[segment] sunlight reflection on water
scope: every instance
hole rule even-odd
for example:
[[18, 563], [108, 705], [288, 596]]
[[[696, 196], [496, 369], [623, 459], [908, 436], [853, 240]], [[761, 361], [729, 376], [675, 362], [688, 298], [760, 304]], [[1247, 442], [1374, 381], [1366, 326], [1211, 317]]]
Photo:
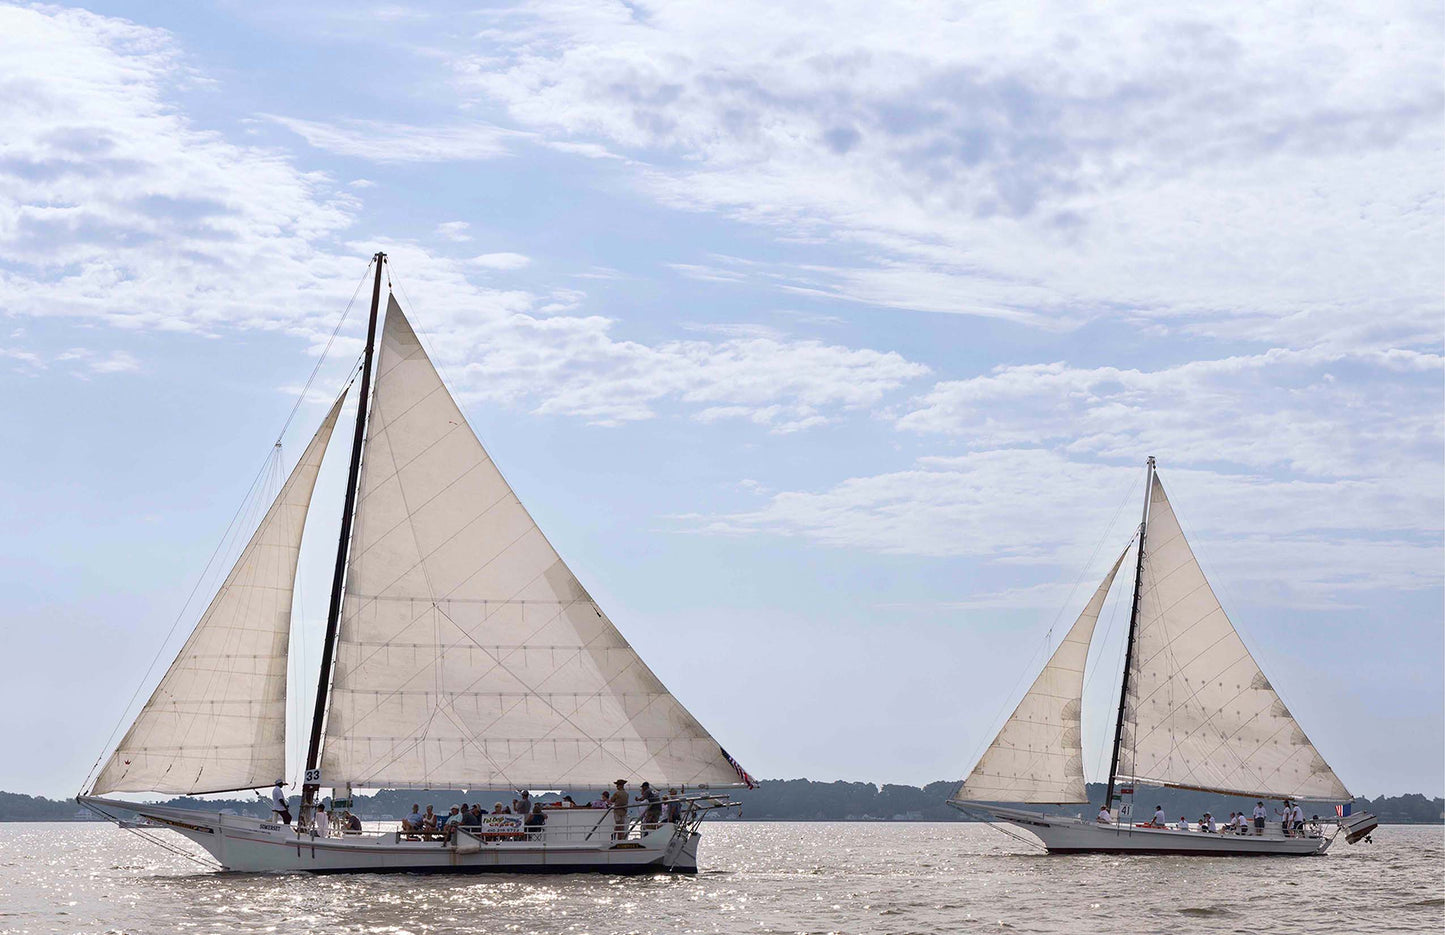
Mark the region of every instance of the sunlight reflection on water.
[[779, 933], [1130, 932], [1362, 932], [1440, 931], [1445, 921], [1445, 852], [1441, 827], [1383, 827], [1372, 845], [1338, 845], [1324, 858], [1046, 857], [980, 825], [909, 823], [759, 823], [710, 823], [703, 843], [703, 872], [694, 877], [360, 875], [356, 876], [217, 875], [107, 824], [0, 824], [0, 933], [391, 933]]

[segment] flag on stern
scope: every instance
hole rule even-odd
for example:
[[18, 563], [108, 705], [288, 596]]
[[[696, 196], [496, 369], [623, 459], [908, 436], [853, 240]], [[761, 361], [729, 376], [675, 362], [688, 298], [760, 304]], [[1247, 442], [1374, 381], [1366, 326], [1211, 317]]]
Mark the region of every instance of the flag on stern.
[[723, 756], [736, 773], [740, 779], [748, 789], [753, 789], [757, 788], [757, 781], [741, 767], [739, 763], [728, 754], [725, 749], [718, 747]]

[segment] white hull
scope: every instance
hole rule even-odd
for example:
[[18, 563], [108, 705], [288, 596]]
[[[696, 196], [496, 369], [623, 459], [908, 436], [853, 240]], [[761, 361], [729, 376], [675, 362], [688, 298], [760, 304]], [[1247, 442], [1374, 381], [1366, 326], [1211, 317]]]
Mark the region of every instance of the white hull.
[[139, 814], [198, 843], [214, 857], [223, 870], [237, 872], [308, 872], [315, 873], [444, 872], [560, 873], [593, 872], [624, 874], [663, 872], [696, 873], [699, 833], [667, 823], [625, 840], [614, 840], [613, 823], [607, 811], [587, 809], [549, 811], [547, 829], [528, 841], [489, 841], [467, 834], [454, 843], [407, 840], [396, 832], [362, 833], [323, 838], [296, 831], [293, 827], [247, 817], [86, 797], [81, 802], [109, 811], [122, 810]]
[[1247, 834], [1216, 834], [1151, 827], [1129, 823], [1109, 824], [1005, 808], [989, 807], [981, 809], [994, 817], [1028, 831], [1040, 840], [1051, 854], [1105, 853], [1165, 854], [1211, 856], [1309, 856], [1325, 853], [1333, 838], [1322, 834], [1300, 837], [1286, 837], [1277, 825], [1271, 825], [1263, 835]]

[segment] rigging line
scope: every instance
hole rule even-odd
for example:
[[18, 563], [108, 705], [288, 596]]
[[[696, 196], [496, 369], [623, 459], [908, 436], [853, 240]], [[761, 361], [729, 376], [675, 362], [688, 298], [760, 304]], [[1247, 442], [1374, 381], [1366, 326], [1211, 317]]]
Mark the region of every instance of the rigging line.
[[[191, 589], [128, 701], [122, 709], [111, 732], [82, 784], [82, 789], [89, 787], [98, 769], [108, 753], [131, 709], [172, 639], [177, 628], [203, 585], [207, 581], [218, 558], [228, 547], [228, 543], [234, 544], [232, 537], [233, 529], [239, 534], [238, 522], [244, 513], [251, 516], [255, 506], [254, 497], [278, 453], [280, 442], [278, 436], [278, 441], [268, 448], [266, 456]], [[347, 391], [355, 380], [356, 370], [355, 366], [342, 393]], [[293, 416], [305, 394], [304, 389], [292, 411]]]
[[223, 869], [222, 865], [218, 862], [207, 861], [186, 852], [163, 840], [146, 834], [140, 829], [126, 827], [122, 825], [120, 819], [89, 802], [80, 802], [82, 806], [99, 815], [105, 820], [114, 822], [119, 830], [131, 832], [146, 841], [194, 862], [212, 871]]
[[307, 393], [315, 380], [330, 351], [339, 332], [345, 323], [356, 300], [371, 271], [372, 264], [376, 261], [373, 256], [352, 294], [303, 388], [300, 392], [277, 437], [278, 444], [307, 397]]
[[265, 476], [276, 451], [274, 444], [267, 452], [266, 458], [206, 563], [153, 658], [138, 683], [132, 695], [123, 709], [100, 753], [84, 781], [83, 788], [89, 786], [96, 770], [110, 748], [121, 725], [125, 723], [128, 714], [170, 642], [179, 623], [186, 615], [188, 609], [202, 585], [208, 577], [217, 558], [230, 540], [232, 530], [242, 516], [252, 504], [253, 496]]
[[1039, 646], [1029, 658], [1029, 664], [1023, 668], [990, 722], [989, 729], [985, 731], [970, 760], [976, 766], [986, 748], [1002, 729], [1006, 713], [1014, 711], [1022, 701], [1022, 697], [1015, 698], [1018, 689], [1030, 672], [1034, 671], [1032, 664], [1041, 652], [1047, 652], [1053, 631], [1063, 613], [1072, 601], [1074, 593], [1092, 566], [1104, 543], [1112, 534], [1114, 526], [1124, 506], [1129, 500], [1138, 484], [1137, 477], [1120, 501], [1104, 532], [1098, 540], [1088, 561], [1082, 568], [1064, 603], [1060, 605]]

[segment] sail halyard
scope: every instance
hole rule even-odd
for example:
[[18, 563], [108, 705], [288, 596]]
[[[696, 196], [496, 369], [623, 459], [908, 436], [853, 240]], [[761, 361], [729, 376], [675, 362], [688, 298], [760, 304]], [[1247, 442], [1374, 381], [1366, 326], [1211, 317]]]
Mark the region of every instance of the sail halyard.
[[608, 784], [617, 778], [720, 787], [740, 784], [742, 774], [708, 733], [666, 689], [592, 600], [517, 498], [469, 426], [393, 296], [389, 298], [379, 348], [341, 610], [320, 771], [325, 785], [367, 788], [528, 788]]
[[954, 795], [952, 801], [1021, 802], [1036, 804], [1079, 804], [1087, 801], [1083, 768], [1081, 720], [1085, 667], [1096, 624], [1118, 571], [1133, 545], [1127, 544], [1003, 727]]
[[1116, 780], [1237, 795], [1329, 801], [1349, 800], [1349, 792], [1314, 747], [1264, 675], [1226, 615], [1189, 546], [1157, 473], [1151, 472], [1145, 551], [1141, 562], [1134, 660], [1121, 703], [1121, 730], [1127, 741], [1119, 744]]
[[144, 792], [175, 794], [209, 794], [268, 785], [285, 775], [286, 677], [293, 591], [302, 536], [320, 465], [346, 395], [344, 390], [330, 409], [187, 640], [92, 785], [91, 793]]
[[303, 786], [302, 805], [303, 813], [312, 806], [321, 785], [318, 771], [328, 693], [332, 675], [334, 649], [340, 614], [343, 584], [348, 558], [365, 433], [382, 274], [387, 254], [378, 251], [374, 256], [374, 285], [361, 367], [361, 379], [339, 538], [318, 678], [318, 685], [310, 730]]

